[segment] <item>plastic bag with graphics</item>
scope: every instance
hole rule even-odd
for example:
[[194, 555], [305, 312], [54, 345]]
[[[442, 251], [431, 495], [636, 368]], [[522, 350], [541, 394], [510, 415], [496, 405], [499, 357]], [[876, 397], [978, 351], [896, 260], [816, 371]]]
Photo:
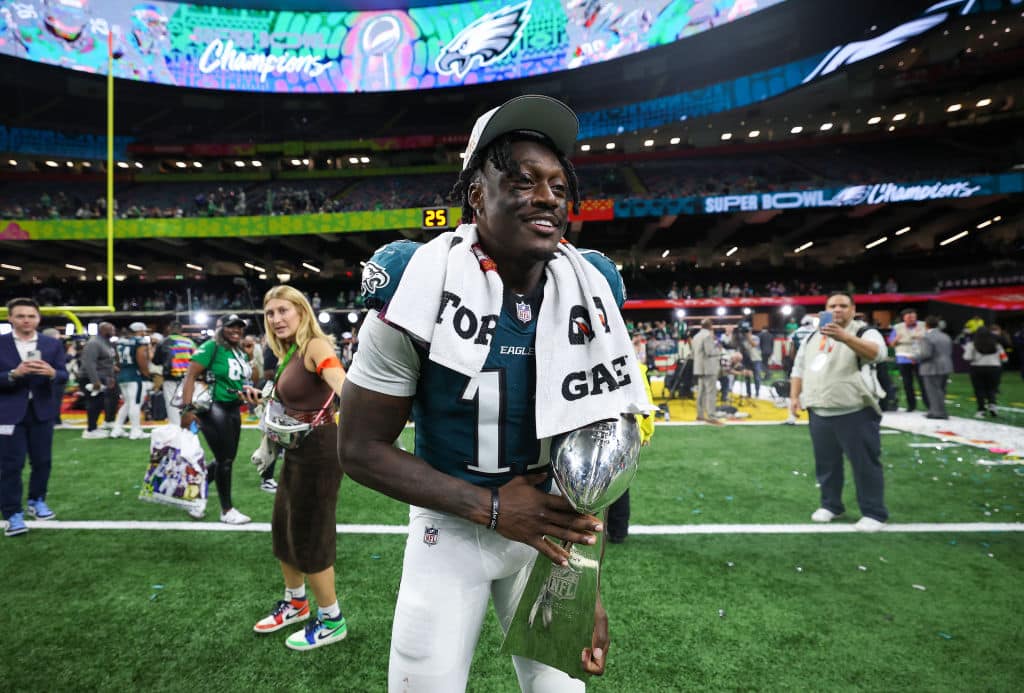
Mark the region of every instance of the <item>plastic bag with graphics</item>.
[[139, 496], [140, 500], [180, 507], [193, 514], [200, 515], [205, 511], [207, 500], [207, 469], [203, 450], [197, 435], [186, 429], [170, 424], [153, 429], [150, 440], [150, 459]]

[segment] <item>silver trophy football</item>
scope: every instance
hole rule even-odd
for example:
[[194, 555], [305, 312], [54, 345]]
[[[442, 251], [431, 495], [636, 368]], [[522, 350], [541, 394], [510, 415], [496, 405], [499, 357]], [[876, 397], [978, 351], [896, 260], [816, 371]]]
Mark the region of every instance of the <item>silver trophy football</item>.
[[[600, 561], [605, 533], [597, 533], [594, 545], [562, 544], [571, 553], [566, 567], [553, 564], [543, 555], [538, 556], [521, 597], [503, 643], [502, 652], [534, 659], [559, 669], [576, 678], [586, 678], [580, 655], [583, 649], [591, 646], [595, 607], [598, 596]], [[628, 488], [636, 473], [641, 441], [638, 421], [632, 414], [623, 414], [616, 420], [601, 421], [551, 438], [550, 461], [554, 477], [562, 493], [579, 513], [596, 515], [617, 500]]]

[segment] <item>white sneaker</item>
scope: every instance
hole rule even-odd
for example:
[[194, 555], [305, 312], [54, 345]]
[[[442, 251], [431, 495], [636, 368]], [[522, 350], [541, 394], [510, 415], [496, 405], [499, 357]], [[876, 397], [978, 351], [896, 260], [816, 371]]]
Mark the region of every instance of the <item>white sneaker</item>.
[[270, 479], [263, 480], [260, 485], [260, 489], [265, 492], [270, 494], [274, 494], [277, 492], [278, 486], [277, 482], [272, 478], [268, 478]]
[[128, 436], [130, 440], [134, 440], [147, 439], [149, 438], [149, 433], [142, 431], [134, 431]]
[[842, 513], [836, 514], [824, 508], [818, 508], [811, 516], [812, 522], [825, 523], [829, 522], [836, 518], [841, 516]]
[[205, 510], [201, 509], [197, 509], [193, 508], [188, 510], [187, 512], [189, 516], [196, 520], [202, 520], [205, 516]]
[[83, 431], [81, 438], [85, 439], [104, 439], [109, 438], [109, 433], [106, 429], [98, 428], [91, 431]]
[[232, 508], [225, 512], [221, 512], [220, 521], [225, 524], [238, 525], [246, 524], [251, 522], [251, 518], [241, 513], [236, 508]]
[[112, 438], [123, 438], [127, 437], [127, 433], [125, 432], [123, 428], [116, 428], [116, 427], [110, 430], [109, 437]]
[[886, 522], [881, 522], [875, 519], [865, 516], [856, 522], [854, 526], [858, 531], [869, 532], [876, 532], [881, 530], [886, 526]]

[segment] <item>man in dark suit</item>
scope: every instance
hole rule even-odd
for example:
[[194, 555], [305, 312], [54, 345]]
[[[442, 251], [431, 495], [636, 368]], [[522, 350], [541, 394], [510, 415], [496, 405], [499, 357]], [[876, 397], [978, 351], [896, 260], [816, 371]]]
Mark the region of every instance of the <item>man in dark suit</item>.
[[39, 520], [53, 519], [56, 515], [45, 502], [52, 459], [52, 445], [54, 424], [59, 412], [60, 400], [55, 396], [56, 385], [66, 383], [65, 353], [60, 341], [39, 333], [40, 312], [37, 304], [30, 298], [16, 298], [7, 303], [8, 318], [13, 328], [13, 333], [0, 336], [0, 510], [6, 523], [5, 536], [18, 536], [27, 532], [22, 504], [22, 472], [27, 454], [31, 464], [28, 497], [28, 515]]

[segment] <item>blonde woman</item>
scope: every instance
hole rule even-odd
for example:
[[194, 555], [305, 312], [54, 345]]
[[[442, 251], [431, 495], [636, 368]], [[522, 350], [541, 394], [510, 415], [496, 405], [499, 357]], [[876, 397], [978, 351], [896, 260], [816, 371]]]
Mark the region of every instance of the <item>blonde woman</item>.
[[[271, 288], [264, 297], [263, 306], [268, 345], [280, 360], [276, 373], [267, 373], [276, 382], [273, 399], [280, 403], [285, 417], [311, 426], [293, 446], [285, 450], [284, 465], [275, 499], [272, 521], [273, 553], [280, 562], [285, 584], [285, 597], [253, 627], [256, 633], [270, 633], [309, 618], [310, 611], [304, 585], [307, 578], [318, 605], [318, 617], [286, 639], [287, 648], [305, 651], [339, 641], [347, 635], [347, 624], [339, 607], [335, 589], [336, 529], [336, 504], [342, 473], [337, 454], [336, 396], [340, 394], [346, 373], [335, 353], [332, 339], [323, 333], [306, 298], [296, 289], [284, 285]], [[253, 405], [262, 399], [254, 393], [247, 393]], [[268, 407], [275, 405], [273, 401], [263, 403]]]

